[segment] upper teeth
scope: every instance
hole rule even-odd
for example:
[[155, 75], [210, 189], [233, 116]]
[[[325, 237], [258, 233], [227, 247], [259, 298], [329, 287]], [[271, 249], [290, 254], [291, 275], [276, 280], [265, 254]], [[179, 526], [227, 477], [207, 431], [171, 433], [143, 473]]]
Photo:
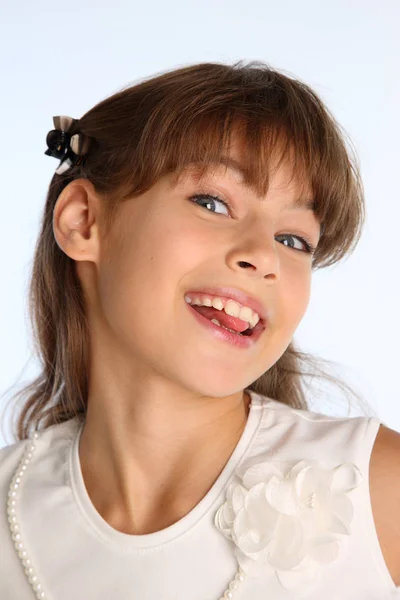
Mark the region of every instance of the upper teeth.
[[245, 307], [233, 300], [216, 297], [211, 298], [206, 296], [196, 297], [192, 298], [188, 295], [185, 296], [185, 301], [190, 304], [202, 306], [207, 306], [216, 308], [218, 310], [224, 310], [225, 313], [232, 316], [248, 322], [250, 327], [253, 329], [260, 319], [259, 315], [249, 307]]

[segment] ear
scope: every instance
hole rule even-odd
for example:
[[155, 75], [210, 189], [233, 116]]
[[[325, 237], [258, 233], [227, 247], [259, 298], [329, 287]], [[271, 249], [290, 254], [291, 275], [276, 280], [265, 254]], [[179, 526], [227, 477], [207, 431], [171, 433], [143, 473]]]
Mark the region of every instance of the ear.
[[63, 252], [76, 261], [86, 261], [97, 262], [99, 251], [99, 232], [100, 200], [93, 185], [88, 179], [80, 178], [69, 183], [61, 193], [56, 203], [53, 214], [53, 231], [57, 244]]

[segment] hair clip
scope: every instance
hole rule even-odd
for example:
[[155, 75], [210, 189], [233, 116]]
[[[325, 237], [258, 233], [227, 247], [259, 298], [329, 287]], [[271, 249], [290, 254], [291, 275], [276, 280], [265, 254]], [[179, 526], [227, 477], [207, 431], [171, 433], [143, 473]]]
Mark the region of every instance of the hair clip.
[[60, 175], [75, 166], [80, 166], [85, 163], [90, 145], [92, 139], [78, 131], [73, 136], [70, 132], [71, 128], [80, 121], [67, 116], [53, 116], [54, 129], [48, 132], [46, 139], [48, 148], [44, 154], [61, 160], [61, 161], [55, 172]]

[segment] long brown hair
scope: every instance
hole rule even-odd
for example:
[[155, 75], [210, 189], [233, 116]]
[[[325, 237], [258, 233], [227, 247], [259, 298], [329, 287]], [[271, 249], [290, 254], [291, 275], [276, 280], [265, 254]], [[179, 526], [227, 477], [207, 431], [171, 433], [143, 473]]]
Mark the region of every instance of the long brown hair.
[[[270, 158], [281, 148], [282, 158], [294, 149], [294, 172], [301, 181], [310, 181], [316, 204], [316, 213], [324, 228], [312, 264], [313, 270], [332, 265], [353, 251], [360, 237], [365, 215], [363, 187], [355, 153], [347, 136], [315, 92], [304, 83], [259, 61], [240, 61], [232, 65], [217, 63], [202, 63], [160, 73], [127, 87], [100, 102], [81, 117], [76, 129], [94, 140], [87, 162], [60, 175], [55, 174], [50, 183], [34, 257], [29, 290], [29, 310], [41, 371], [37, 378], [15, 395], [24, 401], [15, 424], [15, 436], [19, 441], [29, 436], [33, 429], [45, 428], [77, 416], [84, 418], [87, 405], [88, 381], [88, 331], [83, 292], [72, 261], [57, 245], [52, 227], [53, 211], [58, 197], [67, 184], [80, 177], [88, 178], [105, 200], [106, 234], [112, 226], [119, 203], [145, 192], [162, 176], [171, 172], [181, 173], [188, 163], [204, 164], [204, 170], [218, 162], [233, 129], [239, 134], [246, 150], [244, 154], [247, 181], [261, 195], [268, 191]], [[351, 389], [319, 368], [315, 358], [298, 350], [293, 341], [274, 365], [247, 388], [299, 409], [308, 409], [304, 385], [305, 378], [311, 374], [304, 366], [312, 367], [312, 376], [326, 378], [346, 389]]]

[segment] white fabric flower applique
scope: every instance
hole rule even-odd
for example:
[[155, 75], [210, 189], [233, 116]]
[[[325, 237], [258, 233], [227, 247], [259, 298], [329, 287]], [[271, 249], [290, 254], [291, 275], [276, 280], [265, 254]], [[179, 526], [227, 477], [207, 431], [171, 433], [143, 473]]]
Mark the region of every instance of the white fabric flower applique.
[[281, 585], [288, 591], [297, 591], [316, 582], [324, 565], [335, 560], [344, 541], [350, 533], [350, 524], [353, 518], [353, 503], [347, 495], [360, 484], [363, 475], [353, 463], [343, 463], [332, 469], [324, 469], [317, 461], [301, 460], [284, 474], [270, 459], [260, 461], [247, 468], [242, 476], [237, 475], [227, 488], [226, 501], [218, 510], [215, 516], [215, 526], [234, 543], [234, 552], [240, 566], [246, 573], [253, 577], [261, 573], [275, 573]]

